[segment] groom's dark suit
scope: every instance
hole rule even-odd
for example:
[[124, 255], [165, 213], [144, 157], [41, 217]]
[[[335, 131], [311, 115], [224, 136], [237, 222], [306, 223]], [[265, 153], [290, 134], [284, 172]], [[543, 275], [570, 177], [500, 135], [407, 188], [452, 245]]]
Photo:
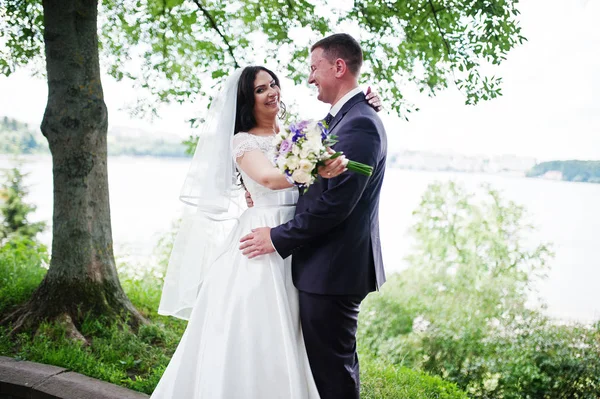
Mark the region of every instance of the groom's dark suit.
[[370, 178], [350, 171], [332, 179], [318, 179], [298, 201], [294, 219], [271, 230], [271, 238], [278, 253], [284, 258], [292, 255], [292, 271], [294, 283], [300, 292], [300, 315], [311, 368], [322, 399], [359, 398], [359, 374], [355, 338], [359, 304], [368, 293], [377, 289], [385, 282], [379, 235], [379, 197], [385, 170], [387, 147], [386, 134], [381, 120], [365, 100], [364, 94], [360, 93], [347, 100], [330, 124], [330, 130], [339, 140], [334, 149], [343, 152], [348, 159], [370, 165], [374, 170]]

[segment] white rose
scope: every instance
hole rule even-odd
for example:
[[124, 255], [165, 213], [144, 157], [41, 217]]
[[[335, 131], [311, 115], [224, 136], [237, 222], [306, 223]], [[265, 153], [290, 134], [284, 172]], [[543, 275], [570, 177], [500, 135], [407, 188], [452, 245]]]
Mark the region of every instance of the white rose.
[[322, 144], [319, 140], [309, 140], [311, 141], [307, 141], [303, 144], [303, 148], [306, 148], [309, 154], [313, 155], [318, 157], [321, 152], [323, 151]]
[[300, 160], [297, 156], [291, 155], [285, 160], [287, 161], [286, 163], [287, 167], [291, 170], [295, 170], [299, 166]]
[[286, 167], [286, 161], [287, 161], [286, 157], [282, 156], [281, 156], [277, 158], [277, 165], [281, 171], [284, 171]]
[[312, 176], [308, 173], [300, 169], [297, 170], [292, 173], [292, 179], [296, 182], [302, 184], [307, 184], [311, 182], [312, 178]]
[[310, 141], [310, 146], [314, 153], [319, 153], [325, 150], [325, 148], [323, 145], [320, 134], [319, 136], [315, 138], [316, 139]]
[[301, 159], [307, 159], [309, 156], [313, 151], [309, 143], [305, 142], [300, 151], [299, 155]]
[[299, 164], [299, 169], [297, 170], [301, 170], [308, 173], [312, 172], [313, 168], [314, 170], [314, 166], [313, 162], [306, 160], [301, 160]]
[[300, 150], [299, 146], [294, 143], [292, 146], [292, 153], [297, 156], [300, 155]]
[[307, 128], [307, 131], [306, 136], [308, 140], [317, 140], [321, 141], [321, 129], [314, 123]]
[[319, 144], [321, 142], [321, 138], [320, 133], [315, 133], [317, 134], [315, 134], [312, 133], [306, 136], [307, 140], [307, 141], [311, 142], [311, 145]]
[[330, 159], [331, 156], [324, 148], [323, 151], [320, 152], [319, 155], [318, 159], [321, 161], [324, 161]]

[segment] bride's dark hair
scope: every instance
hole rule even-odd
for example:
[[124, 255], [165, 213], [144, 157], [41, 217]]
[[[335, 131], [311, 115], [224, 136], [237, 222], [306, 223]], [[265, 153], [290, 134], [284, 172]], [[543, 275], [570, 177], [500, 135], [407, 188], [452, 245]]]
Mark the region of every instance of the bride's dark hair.
[[[248, 131], [256, 126], [256, 120], [253, 112], [255, 104], [254, 83], [257, 74], [261, 71], [269, 73], [277, 85], [281, 88], [279, 78], [273, 72], [266, 68], [261, 66], [247, 66], [242, 72], [239, 79], [237, 95], [236, 114], [234, 134]], [[286, 110], [285, 104], [281, 102], [282, 113], [280, 117], [284, 117]]]

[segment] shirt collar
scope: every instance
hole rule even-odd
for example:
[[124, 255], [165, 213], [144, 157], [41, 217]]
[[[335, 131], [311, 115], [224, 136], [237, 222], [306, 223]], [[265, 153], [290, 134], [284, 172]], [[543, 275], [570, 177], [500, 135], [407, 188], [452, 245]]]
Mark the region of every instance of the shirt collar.
[[345, 104], [347, 102], [353, 97], [359, 93], [362, 93], [362, 89], [360, 87], [356, 87], [356, 88], [352, 90], [345, 95], [332, 106], [330, 111], [329, 112], [334, 118], [337, 114]]

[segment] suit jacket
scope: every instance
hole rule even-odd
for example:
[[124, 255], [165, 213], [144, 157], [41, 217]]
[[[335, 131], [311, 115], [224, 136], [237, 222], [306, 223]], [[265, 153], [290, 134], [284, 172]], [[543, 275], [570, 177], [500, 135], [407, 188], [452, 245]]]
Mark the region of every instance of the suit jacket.
[[358, 93], [344, 105], [330, 124], [330, 131], [337, 136], [339, 141], [333, 148], [337, 151], [342, 151], [348, 159], [373, 166], [373, 175], [368, 177], [350, 171], [331, 179], [318, 178], [298, 201], [295, 216], [292, 220], [271, 230], [271, 239], [278, 253], [284, 258], [292, 255], [292, 273], [294, 283], [299, 290], [321, 295], [349, 295], [364, 296], [380, 287], [385, 281], [379, 233], [379, 207], [380, 193], [386, 167], [387, 139], [382, 122], [372, 107], [366, 102], [363, 93]]

